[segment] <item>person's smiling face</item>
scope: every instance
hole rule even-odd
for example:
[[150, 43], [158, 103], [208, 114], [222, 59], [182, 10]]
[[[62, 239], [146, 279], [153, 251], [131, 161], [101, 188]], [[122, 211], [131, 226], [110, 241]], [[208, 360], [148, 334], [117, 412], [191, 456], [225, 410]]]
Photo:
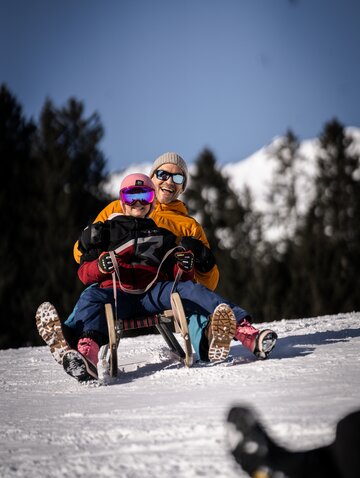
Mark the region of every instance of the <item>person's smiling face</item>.
[[151, 206], [150, 204], [144, 205], [141, 204], [140, 201], [137, 201], [132, 205], [123, 204], [124, 210], [124, 215], [140, 218], [145, 218], [148, 213], [149, 213]]
[[[155, 186], [156, 197], [159, 203], [168, 204], [177, 199], [179, 195], [183, 192], [183, 184], [175, 184], [170, 176], [166, 181], [157, 179], [155, 173], [151, 178]], [[162, 165], [158, 169], [171, 173], [176, 174], [184, 174], [180, 167], [174, 164], [167, 163]]]

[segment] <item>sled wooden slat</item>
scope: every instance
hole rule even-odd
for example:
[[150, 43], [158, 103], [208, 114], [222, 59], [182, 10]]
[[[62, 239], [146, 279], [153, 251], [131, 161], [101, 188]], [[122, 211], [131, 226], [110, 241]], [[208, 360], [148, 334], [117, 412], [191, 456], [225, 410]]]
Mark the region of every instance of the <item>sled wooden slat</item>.
[[118, 343], [116, 331], [116, 326], [112, 306], [111, 304], [107, 303], [105, 306], [105, 313], [107, 322], [109, 337], [109, 350], [110, 358], [109, 356], [110, 374], [111, 377], [116, 377], [118, 369], [117, 350]]
[[184, 341], [185, 347], [185, 353], [186, 357], [184, 362], [187, 367], [191, 367], [193, 363], [193, 355], [191, 342], [187, 322], [182, 303], [181, 299], [178, 292], [172, 293], [170, 298], [171, 302], [172, 310], [174, 317], [175, 326], [177, 326]]

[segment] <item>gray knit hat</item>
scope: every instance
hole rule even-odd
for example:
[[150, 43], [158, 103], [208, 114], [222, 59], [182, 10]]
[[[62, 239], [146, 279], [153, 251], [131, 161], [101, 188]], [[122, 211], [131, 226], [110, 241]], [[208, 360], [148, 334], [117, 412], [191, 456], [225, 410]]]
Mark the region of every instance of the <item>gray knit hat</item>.
[[155, 171], [165, 164], [174, 164], [180, 167], [185, 177], [185, 180], [183, 184], [183, 190], [184, 192], [188, 182], [189, 176], [187, 165], [184, 159], [178, 154], [174, 152], [167, 152], [158, 157], [154, 162], [151, 169], [150, 173], [149, 175], [151, 179]]

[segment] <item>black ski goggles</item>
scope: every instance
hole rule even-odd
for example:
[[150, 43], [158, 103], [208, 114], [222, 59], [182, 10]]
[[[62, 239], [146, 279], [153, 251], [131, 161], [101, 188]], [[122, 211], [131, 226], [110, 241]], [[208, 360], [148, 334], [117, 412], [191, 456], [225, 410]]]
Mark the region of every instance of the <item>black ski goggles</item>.
[[162, 181], [166, 181], [171, 177], [173, 182], [178, 185], [182, 185], [183, 184], [185, 180], [185, 176], [183, 174], [179, 173], [173, 173], [163, 170], [159, 169], [155, 171], [155, 175], [157, 179]]

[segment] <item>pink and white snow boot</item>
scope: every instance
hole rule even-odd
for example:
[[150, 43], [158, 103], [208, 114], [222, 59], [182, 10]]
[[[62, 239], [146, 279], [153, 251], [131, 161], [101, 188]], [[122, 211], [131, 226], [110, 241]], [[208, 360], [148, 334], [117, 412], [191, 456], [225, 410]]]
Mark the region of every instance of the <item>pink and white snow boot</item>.
[[65, 372], [80, 382], [84, 382], [98, 379], [98, 374], [97, 367], [91, 361], [86, 358], [79, 352], [75, 350], [70, 350], [64, 354], [63, 361], [63, 365]]
[[89, 361], [94, 365], [96, 366], [98, 362], [99, 345], [92, 339], [87, 337], [83, 337], [85, 338], [80, 338], [77, 345], [77, 350]]
[[245, 319], [241, 323], [237, 325], [236, 329], [235, 338], [238, 340], [250, 351], [259, 359], [266, 359], [276, 345], [277, 335], [275, 332], [269, 329], [265, 329], [261, 331], [257, 329]]
[[99, 346], [93, 339], [86, 337], [79, 339], [77, 346], [77, 351], [73, 350], [66, 353], [63, 358], [63, 365], [65, 372], [81, 382], [98, 379], [98, 373], [97, 369]]

